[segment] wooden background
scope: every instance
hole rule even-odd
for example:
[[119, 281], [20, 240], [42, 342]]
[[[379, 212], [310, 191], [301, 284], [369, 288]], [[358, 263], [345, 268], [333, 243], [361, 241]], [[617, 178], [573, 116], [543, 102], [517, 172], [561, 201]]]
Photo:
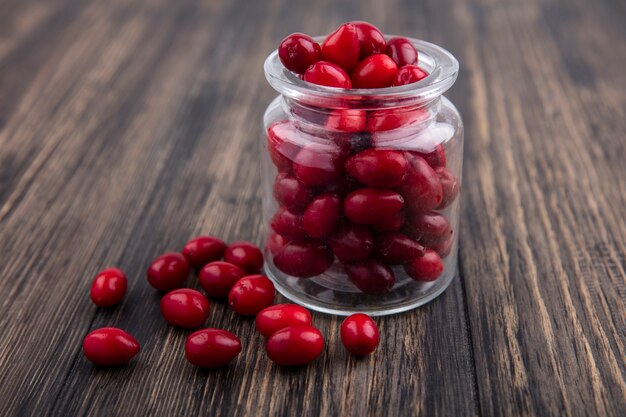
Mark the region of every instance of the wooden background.
[[[424, 416], [624, 416], [626, 412], [626, 5], [623, 0], [507, 0], [267, 1], [167, 0], [0, 0], [0, 415], [7, 416]], [[251, 321], [237, 318], [221, 304], [214, 302], [209, 325], [234, 330], [246, 344], [240, 358], [227, 369], [203, 373], [184, 362], [182, 350], [186, 333], [167, 326], [158, 313], [158, 296], [145, 282], [144, 273], [151, 259], [166, 250], [179, 250], [188, 238], [204, 232], [229, 239], [261, 240], [258, 161], [262, 111], [274, 95], [262, 76], [262, 61], [284, 36], [294, 31], [327, 33], [344, 21], [358, 18], [370, 20], [387, 32], [424, 38], [448, 48], [461, 61], [461, 75], [449, 94], [467, 123], [459, 276], [441, 298], [413, 312], [378, 320], [384, 340], [375, 355], [361, 360], [350, 357], [338, 342], [338, 318], [314, 316], [329, 342], [323, 356], [305, 369], [283, 371], [268, 361]], [[81, 354], [82, 337], [91, 330], [106, 324], [125, 328], [140, 340], [143, 350], [129, 367], [96, 370]], [[110, 311], [96, 310], [87, 294], [96, 271], [114, 264], [130, 275], [129, 295], [122, 305]]]

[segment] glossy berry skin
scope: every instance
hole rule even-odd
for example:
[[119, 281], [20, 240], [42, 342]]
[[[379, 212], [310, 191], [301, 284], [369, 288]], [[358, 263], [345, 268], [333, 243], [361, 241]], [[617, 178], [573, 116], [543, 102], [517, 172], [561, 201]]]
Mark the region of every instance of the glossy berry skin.
[[340, 153], [338, 148], [328, 149], [319, 149], [308, 147], [302, 149], [297, 155], [293, 162], [293, 170], [295, 175], [303, 184], [313, 187], [325, 185], [341, 177], [343, 173], [343, 164], [340, 158]]
[[352, 23], [347, 23], [342, 25], [332, 33], [328, 35], [322, 44], [321, 49], [322, 59], [337, 65], [347, 72], [351, 71], [356, 65], [359, 59], [359, 40], [356, 27]]
[[375, 54], [367, 57], [356, 66], [352, 74], [352, 87], [358, 89], [366, 89], [391, 87], [396, 77], [398, 68], [395, 62], [389, 56], [382, 54]]
[[91, 287], [90, 294], [91, 300], [99, 307], [110, 307], [121, 302], [127, 290], [127, 278], [123, 271], [117, 268], [107, 268], [98, 273], [94, 279]]
[[291, 171], [293, 159], [301, 149], [295, 142], [298, 133], [294, 125], [288, 121], [280, 121], [273, 124], [268, 128], [267, 137], [267, 142], [268, 150], [271, 160], [280, 172], [286, 172]]
[[273, 283], [266, 277], [262, 275], [252, 275], [241, 278], [231, 289], [228, 297], [229, 303], [229, 307], [239, 315], [250, 316], [255, 315], [260, 311], [269, 306], [273, 303], [275, 295], [275, 289]]
[[411, 84], [419, 81], [427, 77], [428, 74], [416, 65], [405, 65], [399, 69], [393, 82], [393, 86], [398, 86]]
[[439, 177], [440, 181], [442, 185], [443, 194], [443, 198], [441, 204], [437, 208], [441, 210], [447, 207], [455, 200], [458, 195], [460, 191], [460, 186], [456, 177], [450, 171], [443, 167], [435, 168], [435, 171]]
[[189, 274], [190, 270], [189, 264], [186, 258], [180, 253], [170, 252], [156, 258], [149, 267], [147, 273], [147, 278], [150, 285], [160, 291], [165, 292], [170, 291], [181, 286], [184, 282]]
[[112, 327], [105, 327], [93, 331], [86, 336], [83, 342], [83, 351], [88, 360], [97, 365], [108, 366], [114, 366], [126, 364], [140, 351], [140, 345], [130, 334], [118, 328]]
[[347, 224], [339, 228], [328, 240], [328, 242], [337, 258], [342, 262], [349, 261], [359, 261], [367, 258], [372, 251], [374, 244], [373, 235], [367, 227], [354, 224]]
[[410, 166], [405, 180], [398, 190], [406, 200], [407, 207], [413, 210], [425, 211], [434, 209], [440, 205], [443, 199], [443, 190], [439, 177], [436, 173], [424, 159], [417, 155], [406, 153]]
[[302, 183], [293, 176], [287, 173], [279, 173], [276, 177], [273, 189], [273, 194], [278, 203], [292, 210], [302, 210], [307, 207], [313, 196], [313, 192], [310, 187], [308, 187]]
[[302, 215], [298, 213], [295, 213], [284, 207], [280, 207], [276, 212], [272, 218], [270, 224], [273, 230], [277, 233], [283, 236], [294, 239], [305, 239], [307, 236], [303, 228]]
[[166, 294], [161, 298], [160, 305], [161, 312], [166, 321], [172, 325], [188, 329], [196, 328], [202, 326], [208, 317], [210, 310], [210, 306], [206, 297], [199, 292], [195, 290], [185, 288], [174, 290]]
[[420, 243], [428, 247], [441, 243], [448, 239], [452, 236], [452, 229], [447, 219], [443, 216], [435, 211], [420, 213], [414, 216], [410, 223], [410, 234], [418, 239]]
[[182, 253], [193, 268], [199, 269], [208, 263], [222, 258], [226, 245], [223, 241], [215, 237], [207, 236], [198, 236], [187, 242], [182, 251]]
[[401, 37], [395, 37], [388, 40], [385, 53], [396, 63], [399, 68], [408, 65], [417, 65], [418, 59], [418, 53], [414, 46], [408, 39]]
[[384, 36], [380, 30], [376, 26], [364, 21], [352, 21], [351, 24], [355, 26], [359, 43], [359, 59], [361, 60], [371, 55], [385, 53], [386, 43]]
[[302, 218], [302, 222], [303, 228], [307, 235], [314, 238], [324, 238], [330, 235], [335, 229], [341, 218], [342, 213], [340, 200], [336, 195], [330, 194], [322, 194], [314, 199], [307, 207]]
[[284, 66], [288, 69], [299, 74], [303, 74], [309, 66], [321, 59], [321, 46], [309, 36], [301, 33], [294, 33], [284, 38], [280, 44], [278, 50], [279, 57]]
[[304, 74], [303, 80], [315, 84], [330, 87], [348, 89], [352, 88], [352, 83], [348, 74], [339, 66], [330, 62], [322, 61], [318, 61], [309, 67]]
[[382, 233], [395, 232], [401, 230], [405, 223], [405, 215], [401, 210], [391, 215], [383, 218], [370, 225], [371, 229], [376, 232]]
[[370, 188], [362, 188], [351, 193], [344, 199], [344, 212], [347, 218], [351, 221], [358, 224], [374, 224], [382, 218], [393, 215], [402, 209], [404, 202], [403, 196], [391, 190]]
[[379, 235], [375, 240], [375, 252], [376, 256], [388, 265], [399, 265], [424, 255], [425, 251], [423, 246], [402, 233], [389, 233], [387, 234]]
[[422, 108], [416, 109], [406, 109], [384, 110], [376, 110], [369, 113], [367, 120], [367, 130], [372, 133], [393, 130], [412, 125], [418, 125], [428, 119], [429, 115], [428, 111]]
[[291, 326], [282, 329], [276, 332], [269, 337], [266, 342], [266, 351], [269, 358], [278, 365], [285, 366], [300, 366], [305, 365], [313, 361], [322, 353], [324, 346], [324, 340], [320, 331], [312, 326]]
[[407, 274], [413, 279], [417, 281], [434, 281], [440, 276], [444, 268], [441, 258], [435, 251], [427, 249], [424, 255], [413, 260], [405, 264], [404, 268]]
[[274, 256], [273, 261], [276, 267], [283, 272], [289, 275], [301, 278], [307, 278], [319, 275], [323, 273], [332, 265], [334, 257], [331, 251], [323, 244], [311, 241], [305, 241], [303, 242], [291, 242], [284, 245]]
[[406, 175], [408, 168], [408, 162], [403, 153], [399, 151], [378, 149], [371, 148], [363, 151], [350, 157], [346, 162], [346, 171], [360, 182], [371, 187], [392, 188], [400, 185]]
[[395, 283], [395, 276], [392, 270], [387, 265], [375, 260], [370, 259], [359, 262], [345, 263], [344, 268], [349, 278], [355, 286], [365, 294], [376, 295], [380, 295], [388, 293]]
[[291, 326], [312, 326], [312, 318], [310, 312], [305, 308], [295, 304], [280, 304], [267, 307], [257, 314], [255, 321], [256, 330], [260, 332], [265, 337], [269, 337], [278, 331]]
[[226, 249], [224, 255], [224, 261], [234, 264], [243, 270], [249, 273], [256, 273], [263, 267], [263, 255], [259, 248], [251, 242], [243, 241], [238, 241], [230, 244]]
[[378, 328], [376, 324], [368, 315], [361, 313], [356, 313], [346, 318], [341, 325], [340, 330], [340, 335], [342, 343], [351, 354], [358, 356], [365, 356], [371, 353], [375, 350], [379, 343], [380, 338]]
[[222, 298], [227, 297], [233, 285], [247, 273], [237, 266], [228, 262], [214, 261], [204, 266], [199, 273], [199, 283], [202, 288], [209, 296], [213, 297]]
[[439, 143], [435, 148], [435, 149], [429, 152], [424, 152], [412, 151], [411, 153], [419, 156], [426, 160], [429, 165], [434, 169], [441, 167], [445, 167], [447, 162], [446, 155], [444, 147]]
[[192, 364], [199, 367], [211, 369], [225, 366], [238, 356], [242, 349], [240, 340], [233, 334], [225, 330], [208, 328], [194, 332], [187, 337], [185, 345], [185, 358]]
[[366, 130], [366, 113], [364, 110], [356, 109], [336, 109], [330, 111], [328, 118], [326, 121], [325, 129], [331, 131], [354, 133], [364, 131]]

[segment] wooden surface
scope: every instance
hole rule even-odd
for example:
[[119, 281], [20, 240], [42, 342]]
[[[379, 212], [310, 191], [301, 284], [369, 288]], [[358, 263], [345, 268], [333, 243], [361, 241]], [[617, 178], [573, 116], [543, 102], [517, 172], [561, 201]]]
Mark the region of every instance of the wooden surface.
[[[330, 1], [58, 0], [0, 0], [0, 415], [5, 416], [448, 416], [626, 416], [626, 4], [619, 0], [528, 0]], [[349, 356], [338, 342], [338, 318], [314, 316], [329, 343], [322, 357], [304, 370], [282, 370], [268, 362], [251, 321], [238, 319], [221, 304], [214, 302], [209, 325], [234, 330], [246, 344], [241, 355], [230, 367], [214, 372], [200, 372], [183, 361], [184, 332], [166, 326], [158, 311], [158, 296], [145, 282], [144, 273], [151, 259], [166, 250], [179, 250], [187, 239], [202, 232], [233, 239], [261, 240], [258, 162], [261, 115], [274, 94], [262, 76], [262, 60], [290, 32], [326, 33], [342, 22], [357, 18], [371, 20], [386, 31], [430, 40], [452, 51], [461, 63], [461, 75], [449, 95], [465, 119], [466, 140], [459, 276], [441, 298], [416, 311], [378, 320], [383, 337], [379, 351], [362, 361]], [[91, 329], [112, 324], [132, 332], [144, 350], [127, 368], [95, 369], [81, 354], [81, 340]], [[95, 272], [114, 264], [130, 275], [129, 295], [122, 305], [107, 312], [94, 308], [87, 293]]]

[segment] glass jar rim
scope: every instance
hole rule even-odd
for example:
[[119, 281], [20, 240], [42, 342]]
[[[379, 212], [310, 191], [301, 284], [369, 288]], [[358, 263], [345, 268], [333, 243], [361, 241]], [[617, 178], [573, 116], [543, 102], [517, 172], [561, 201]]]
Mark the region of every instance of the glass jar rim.
[[[271, 86], [283, 96], [309, 105], [333, 108], [364, 108], [371, 109], [418, 105], [426, 103], [443, 94], [454, 84], [458, 75], [459, 63], [453, 55], [442, 47], [425, 41], [412, 38], [406, 38], [414, 45], [418, 52], [418, 66], [428, 73], [427, 77], [415, 83], [400, 86], [375, 89], [347, 89], [322, 86], [304, 81], [283, 66], [278, 55], [278, 50], [274, 50], [266, 59], [264, 65], [265, 76]], [[318, 36], [313, 38], [319, 42], [323, 41], [324, 36]], [[396, 35], [386, 35], [385, 39], [390, 39]]]

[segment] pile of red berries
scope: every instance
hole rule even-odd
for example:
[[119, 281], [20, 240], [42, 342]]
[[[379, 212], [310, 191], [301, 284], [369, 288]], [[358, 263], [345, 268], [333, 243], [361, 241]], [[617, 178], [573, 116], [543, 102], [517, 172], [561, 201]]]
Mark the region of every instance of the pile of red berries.
[[344, 24], [325, 38], [321, 46], [310, 36], [300, 33], [295, 33], [288, 36], [281, 42], [278, 51], [281, 61], [286, 68], [298, 74], [305, 81], [324, 86], [348, 89], [354, 88], [358, 89], [381, 88], [411, 84], [426, 77], [427, 73], [418, 66], [418, 52], [408, 39], [401, 37], [394, 37], [387, 40], [378, 28], [368, 22], [357, 21]]
[[[235, 242], [228, 246], [218, 238], [203, 236], [191, 239], [180, 253], [172, 252], [157, 257], [148, 268], [147, 277], [149, 284], [161, 292], [165, 292], [160, 301], [160, 310], [165, 320], [172, 325], [193, 330], [204, 325], [210, 313], [210, 304], [206, 296], [200, 292], [189, 288], [182, 288], [193, 267], [198, 271], [199, 286], [211, 297], [227, 298], [229, 306], [235, 313], [245, 316], [256, 316], [255, 327], [266, 339], [265, 347], [268, 357], [277, 364], [287, 366], [304, 365], [319, 357], [324, 347], [324, 340], [320, 331], [313, 326], [311, 314], [303, 307], [293, 304], [273, 305], [275, 294], [274, 284], [266, 277], [259, 274], [263, 264], [263, 256], [258, 247], [248, 242]], [[241, 341], [229, 331], [215, 328], [205, 328], [188, 335], [185, 345], [185, 357], [190, 363], [203, 368], [214, 368], [226, 365], [242, 352]], [[83, 350], [86, 357], [95, 364], [109, 366], [126, 364], [140, 351], [140, 345], [130, 334], [118, 328], [104, 327], [93, 331], [86, 336], [83, 343]], [[341, 328], [341, 339], [348, 350], [356, 355], [367, 355], [375, 349], [379, 340], [378, 330], [372, 319], [363, 314], [355, 314], [344, 321]], [[127, 289], [127, 278], [122, 270], [115, 268], [102, 270], [95, 278], [91, 288], [91, 300], [99, 307], [111, 307], [121, 302]]]

